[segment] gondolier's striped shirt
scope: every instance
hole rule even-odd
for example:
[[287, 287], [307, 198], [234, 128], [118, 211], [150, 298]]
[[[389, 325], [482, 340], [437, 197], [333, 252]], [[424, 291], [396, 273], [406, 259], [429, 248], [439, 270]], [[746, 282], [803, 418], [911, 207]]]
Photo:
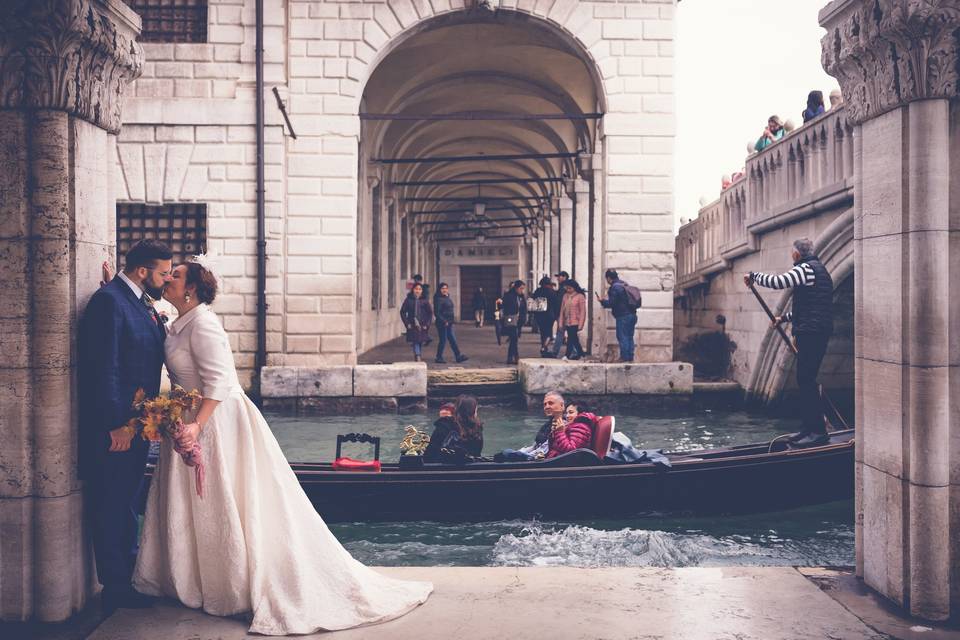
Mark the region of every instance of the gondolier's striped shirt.
[[[750, 272], [752, 279], [761, 286], [773, 289], [784, 289], [805, 286], [813, 286], [815, 283], [815, 273], [813, 267], [809, 264], [804, 262], [794, 266], [791, 270], [779, 275], [775, 275], [765, 274], [761, 272]], [[784, 322], [792, 322], [792, 312], [789, 312], [783, 316]]]

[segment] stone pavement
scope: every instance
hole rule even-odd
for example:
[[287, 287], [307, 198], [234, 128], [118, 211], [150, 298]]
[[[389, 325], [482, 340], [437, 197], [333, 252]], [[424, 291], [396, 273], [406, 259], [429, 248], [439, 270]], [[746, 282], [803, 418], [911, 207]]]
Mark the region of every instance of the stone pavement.
[[[494, 327], [490, 323], [481, 328], [476, 328], [473, 323], [457, 323], [454, 330], [461, 352], [470, 358], [467, 362], [457, 365], [448, 345], [444, 357], [448, 364], [440, 365], [434, 362], [437, 344], [437, 335], [435, 329], [431, 328], [432, 342], [423, 348], [423, 360], [430, 369], [443, 369], [455, 367], [468, 368], [481, 368], [506, 367], [507, 339], [502, 338], [502, 345], [497, 345]], [[401, 336], [366, 352], [358, 357], [358, 364], [405, 362], [413, 360], [412, 351], [405, 338]], [[520, 337], [519, 350], [521, 358], [539, 358], [539, 336], [533, 333], [529, 327], [524, 327]]]
[[[541, 639], [748, 640], [880, 640], [890, 637], [875, 631], [796, 569], [788, 567], [744, 568], [612, 568], [608, 569], [407, 567], [380, 569], [385, 573], [404, 578], [433, 581], [437, 589], [427, 603], [404, 617], [380, 625], [341, 632], [298, 637], [309, 638], [417, 640]], [[216, 618], [169, 602], [148, 611], [120, 610], [89, 636], [90, 640], [236, 640], [249, 637], [243, 620]]]

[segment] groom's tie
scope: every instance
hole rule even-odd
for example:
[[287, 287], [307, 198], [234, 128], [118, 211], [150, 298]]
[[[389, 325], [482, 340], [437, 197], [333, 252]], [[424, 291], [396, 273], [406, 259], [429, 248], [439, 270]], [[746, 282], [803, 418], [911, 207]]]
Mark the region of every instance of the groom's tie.
[[155, 322], [158, 326], [162, 328], [162, 322], [159, 315], [154, 306], [154, 301], [150, 295], [144, 292], [141, 298], [141, 300], [150, 313]]

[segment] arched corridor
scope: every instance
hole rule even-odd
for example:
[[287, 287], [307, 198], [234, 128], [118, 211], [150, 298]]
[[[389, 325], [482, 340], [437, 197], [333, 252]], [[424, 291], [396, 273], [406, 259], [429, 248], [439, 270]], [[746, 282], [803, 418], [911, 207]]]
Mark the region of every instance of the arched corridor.
[[360, 172], [358, 203], [358, 351], [362, 352], [399, 334], [398, 310], [409, 277], [420, 272], [429, 283], [448, 282], [460, 317], [466, 314], [460, 299], [473, 295], [473, 286], [483, 283], [490, 300], [512, 280], [523, 279], [532, 290], [540, 276], [564, 269], [590, 290], [597, 290], [601, 231], [602, 172], [599, 163], [603, 94], [597, 70], [586, 52], [569, 37], [545, 22], [515, 12], [474, 11], [451, 14], [429, 21], [394, 45], [379, 61], [365, 88], [361, 105]]

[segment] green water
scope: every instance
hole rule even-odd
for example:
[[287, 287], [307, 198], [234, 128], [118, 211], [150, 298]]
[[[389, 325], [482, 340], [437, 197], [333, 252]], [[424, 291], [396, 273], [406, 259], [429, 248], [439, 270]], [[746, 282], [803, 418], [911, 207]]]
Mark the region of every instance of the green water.
[[[561, 521], [513, 520], [459, 524], [424, 522], [402, 523], [343, 523], [330, 526], [334, 533], [359, 560], [375, 565], [462, 566], [605, 566], [852, 565], [854, 558], [853, 502], [845, 501], [782, 512], [745, 516], [698, 518], [675, 514], [651, 514], [647, 517], [618, 520]], [[618, 416], [616, 429], [628, 435], [638, 447], [685, 451], [764, 441], [797, 429], [798, 422], [743, 412], [691, 409]], [[268, 413], [266, 417], [290, 461], [328, 461], [334, 458], [336, 433], [363, 432], [381, 437], [381, 460], [396, 461], [405, 424], [430, 431], [434, 414], [296, 417]], [[529, 444], [545, 419], [540, 415], [501, 408], [483, 408], [485, 455]], [[343, 454], [361, 458], [371, 456], [371, 446], [352, 444]]]

